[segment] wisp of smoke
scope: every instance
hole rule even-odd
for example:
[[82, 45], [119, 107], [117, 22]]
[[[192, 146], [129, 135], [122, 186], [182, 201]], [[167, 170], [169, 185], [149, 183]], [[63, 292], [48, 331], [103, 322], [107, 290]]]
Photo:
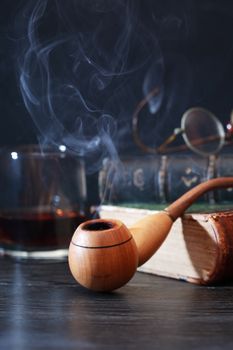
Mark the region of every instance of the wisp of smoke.
[[[24, 103], [38, 130], [38, 139], [41, 145], [63, 145], [70, 151], [85, 158], [87, 172], [92, 173], [97, 171], [101, 168], [104, 158], [108, 157], [114, 163], [120, 164], [119, 149], [123, 149], [128, 140], [122, 146], [122, 141], [129, 132], [133, 110], [141, 97], [147, 95], [155, 86], [159, 87], [160, 94], [153, 97], [148, 104], [148, 111], [154, 117], [160, 110], [162, 105], [169, 109], [170, 103], [164, 104], [164, 59], [156, 33], [152, 33], [145, 24], [147, 20], [143, 19], [142, 2], [133, 0], [78, 0], [71, 0], [67, 1], [59, 0], [40, 0], [36, 1], [25, 1], [25, 5], [19, 17], [20, 30], [18, 70], [19, 74], [19, 84]], [[147, 11], [151, 15], [152, 25], [159, 33], [175, 23], [174, 19], [161, 22], [160, 26], [155, 13], [148, 7]], [[121, 172], [122, 167], [113, 167]]]
[[[69, 1], [69, 6], [63, 1], [55, 1], [39, 0], [28, 4], [24, 9], [25, 33], [21, 39], [19, 63], [19, 76], [20, 88], [25, 105], [39, 131], [39, 139], [41, 144], [65, 145], [67, 149], [87, 159], [87, 168], [88, 172], [94, 172], [100, 168], [103, 158], [107, 156], [114, 160], [119, 161], [117, 149], [118, 123], [122, 123], [124, 111], [113, 107], [123, 103], [122, 96], [124, 91], [127, 98], [127, 82], [148, 60], [147, 44], [142, 39], [137, 21], [136, 6], [129, 1], [125, 2], [100, 1]], [[136, 42], [139, 49], [134, 57], [132, 53]], [[112, 22], [115, 17], [115, 23]]]

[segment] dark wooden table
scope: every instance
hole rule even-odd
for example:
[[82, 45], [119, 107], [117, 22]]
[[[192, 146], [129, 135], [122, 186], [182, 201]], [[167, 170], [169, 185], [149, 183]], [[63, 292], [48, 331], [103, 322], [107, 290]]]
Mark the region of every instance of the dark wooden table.
[[105, 294], [92, 293], [84, 289], [74, 282], [66, 263], [47, 263], [31, 261], [16, 262], [2, 257], [0, 263], [0, 350], [53, 349], [109, 349], [216, 349], [233, 349], [233, 285], [214, 287], [197, 286], [178, 281], [137, 273], [128, 285], [113, 293]]

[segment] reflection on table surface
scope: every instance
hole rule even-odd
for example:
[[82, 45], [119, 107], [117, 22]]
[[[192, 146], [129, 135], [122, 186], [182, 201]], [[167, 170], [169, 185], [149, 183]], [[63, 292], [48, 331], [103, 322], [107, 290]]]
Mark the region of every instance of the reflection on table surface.
[[128, 285], [112, 293], [98, 294], [86, 290], [76, 284], [69, 272], [67, 262], [56, 263], [29, 261], [16, 262], [6, 258], [0, 258], [0, 349], [7, 349], [114, 349], [188, 349], [223, 349], [232, 348], [233, 338], [233, 285], [210, 287], [192, 285], [184, 282], [159, 277], [141, 273], [137, 273]]

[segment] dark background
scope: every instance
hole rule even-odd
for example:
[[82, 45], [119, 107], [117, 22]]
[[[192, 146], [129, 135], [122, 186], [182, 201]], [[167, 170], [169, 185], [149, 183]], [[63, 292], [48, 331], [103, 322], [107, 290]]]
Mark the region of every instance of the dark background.
[[[226, 121], [232, 108], [233, 74], [233, 42], [232, 38], [233, 28], [233, 4], [231, 0], [211, 1], [207, 0], [199, 1], [150, 1], [134, 1], [134, 5], [137, 21], [141, 22], [146, 31], [151, 33], [154, 38], [155, 46], [159, 45], [164, 64], [164, 81], [165, 95], [161, 107], [158, 111], [160, 122], [162, 119], [166, 126], [162, 128], [165, 134], [167, 129], [172, 130], [173, 126], [179, 124], [180, 117], [187, 107], [199, 105], [208, 108], [222, 120]], [[23, 37], [22, 27], [18, 22], [26, 22], [27, 18], [23, 17], [23, 12], [30, 2], [31, 9], [37, 2], [19, 1], [5, 1], [0, 2], [1, 16], [0, 77], [1, 81], [0, 88], [1, 96], [0, 100], [1, 120], [0, 141], [1, 145], [35, 142], [38, 133], [30, 116], [24, 105], [20, 92], [19, 85], [17, 60], [20, 54], [18, 45], [19, 39]], [[109, 20], [105, 20], [106, 34], [109, 41], [115, 39], [114, 34], [117, 21], [126, 22], [122, 17], [122, 12], [118, 12], [118, 19], [114, 19], [115, 25], [111, 23], [117, 12], [117, 5], [110, 1], [94, 1], [100, 9], [97, 13], [92, 2], [86, 1], [85, 7], [82, 1], [76, 1], [78, 13], [83, 12], [77, 20], [78, 24], [76, 29], [80, 31], [89, 29], [88, 35], [92, 38], [96, 26], [89, 23], [101, 21], [106, 17], [107, 8], [115, 10], [108, 13]], [[151, 41], [145, 44], [145, 50], [151, 51], [151, 57], [146, 66], [135, 71], [133, 76], [122, 77], [121, 82], [125, 88], [125, 95], [127, 95], [129, 86], [132, 90], [128, 100], [122, 97], [122, 109], [115, 106], [114, 118], [119, 119], [119, 130], [121, 131], [121, 123], [129, 123], [133, 111], [137, 103], [143, 96], [142, 87], [142, 78], [156, 55]], [[53, 25], [57, 20], [56, 16], [51, 16], [45, 27], [49, 37]], [[129, 127], [126, 131], [118, 134], [129, 147], [129, 142], [122, 137], [130, 137], [131, 131]], [[72, 10], [72, 1], [67, 1], [65, 6], [60, 0], [60, 7], [65, 7], [64, 15], [69, 14], [68, 7]], [[134, 43], [131, 48], [131, 56], [138, 55], [139, 45]], [[111, 92], [113, 93], [114, 87], [122, 92], [119, 87], [120, 83], [111, 84]], [[110, 99], [109, 94], [105, 93], [98, 98], [103, 104], [103, 96]], [[121, 151], [128, 151], [128, 147], [119, 147]], [[122, 110], [126, 111], [123, 118], [121, 114]], [[169, 102], [169, 108], [165, 105]], [[56, 2], [51, 0], [50, 4]]]
[[[73, 132], [76, 127], [71, 111], [80, 109], [82, 118], [90, 117], [91, 123], [83, 121], [83, 134], [75, 133], [75, 139], [85, 139], [86, 144], [96, 136], [107, 135], [107, 141], [98, 149], [85, 154], [87, 147], [82, 145], [82, 152], [88, 163], [94, 163], [87, 172], [94, 175], [100, 167], [103, 157], [107, 155], [111, 156], [141, 153], [133, 141], [131, 124], [133, 113], [138, 103], [146, 95], [145, 82], [149, 78], [148, 91], [157, 84], [162, 92], [155, 101], [155, 113], [150, 114], [147, 109], [141, 124], [142, 135], [150, 146], [159, 145], [179, 124], [182, 115], [188, 107], [198, 106], [209, 108], [224, 124], [228, 121], [232, 106], [233, 78], [233, 4], [232, 0], [175, 1], [102, 1], [74, 1], [49, 1], [39, 21], [38, 37], [42, 46], [64, 36], [73, 35], [76, 39], [56, 53], [55, 64], [51, 64], [52, 94], [56, 89], [55, 84], [72, 83], [92, 110], [84, 113], [84, 104], [69, 105], [69, 98], [63, 96], [59, 105], [54, 107], [57, 119]], [[41, 138], [49, 142], [51, 129], [55, 133], [50, 138], [56, 142], [64, 142], [67, 138], [59, 136], [52, 123], [48, 132], [45, 127], [41, 128], [40, 118], [47, 113], [47, 106], [28, 111], [24, 103], [20, 90], [20, 71], [29, 43], [27, 32], [31, 14], [38, 3], [47, 3], [43, 1], [9, 1], [5, 0], [0, 3], [1, 14], [0, 75], [0, 109], [1, 113], [0, 146], [41, 142]], [[33, 68], [38, 64], [33, 57], [30, 81], [38, 100], [43, 99], [47, 92], [42, 89], [40, 72]], [[103, 114], [111, 115], [108, 124], [97, 127], [92, 122], [100, 119]], [[71, 63], [81, 67], [69, 72]], [[76, 56], [72, 62], [65, 59]], [[62, 73], [68, 74], [63, 78]]]

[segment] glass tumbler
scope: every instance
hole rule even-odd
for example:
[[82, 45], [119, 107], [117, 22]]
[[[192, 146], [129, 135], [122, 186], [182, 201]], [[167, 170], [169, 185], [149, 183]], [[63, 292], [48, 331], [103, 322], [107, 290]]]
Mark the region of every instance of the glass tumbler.
[[87, 219], [86, 198], [86, 187], [85, 168], [83, 160], [74, 154], [68, 152], [63, 145], [56, 149], [40, 147], [33, 145], [19, 147], [9, 150], [4, 149], [0, 150], [0, 254], [21, 258], [62, 259], [67, 257], [69, 243], [76, 228], [80, 223]]

